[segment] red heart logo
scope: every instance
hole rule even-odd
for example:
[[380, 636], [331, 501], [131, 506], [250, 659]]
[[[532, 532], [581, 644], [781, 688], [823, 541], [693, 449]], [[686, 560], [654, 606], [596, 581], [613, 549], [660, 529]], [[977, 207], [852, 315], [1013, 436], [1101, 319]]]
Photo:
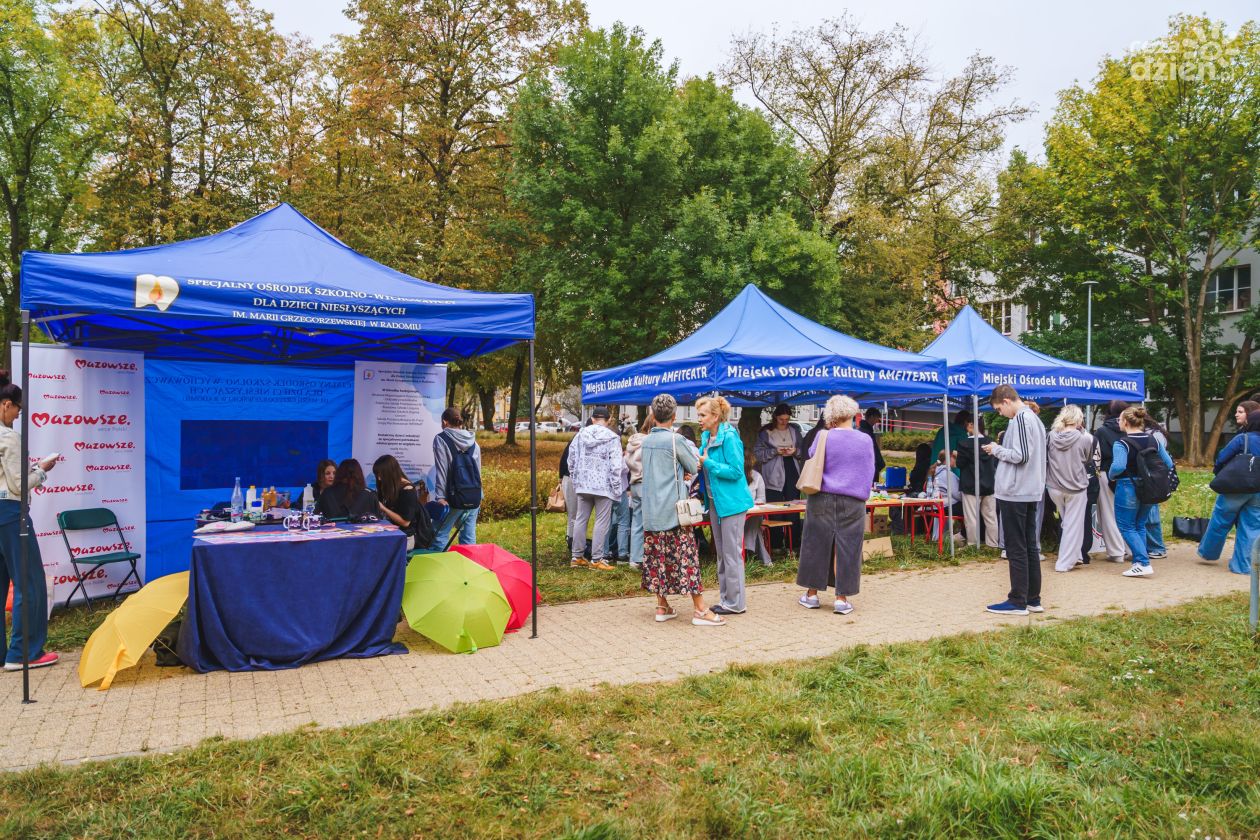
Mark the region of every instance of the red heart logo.
[[85, 367], [88, 361], [84, 359], [77, 359], [75, 362], [77, 368], [81, 369]]
[[74, 444], [74, 448], [78, 451], [83, 451], [85, 448], [85, 442], [79, 441]]
[[31, 422], [37, 427], [41, 427], [47, 424], [51, 418], [50, 413], [41, 412], [39, 413], [35, 413], [31, 415]]

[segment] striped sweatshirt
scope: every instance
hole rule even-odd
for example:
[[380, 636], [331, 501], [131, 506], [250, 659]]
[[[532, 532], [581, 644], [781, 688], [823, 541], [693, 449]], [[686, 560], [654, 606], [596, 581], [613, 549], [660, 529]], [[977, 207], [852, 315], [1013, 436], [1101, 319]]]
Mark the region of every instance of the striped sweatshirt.
[[992, 453], [998, 461], [995, 478], [995, 497], [1001, 501], [1033, 503], [1041, 500], [1046, 487], [1047, 435], [1044, 427], [1037, 416], [1026, 406], [1021, 408], [1009, 424], [1003, 436], [1002, 444], [996, 445]]

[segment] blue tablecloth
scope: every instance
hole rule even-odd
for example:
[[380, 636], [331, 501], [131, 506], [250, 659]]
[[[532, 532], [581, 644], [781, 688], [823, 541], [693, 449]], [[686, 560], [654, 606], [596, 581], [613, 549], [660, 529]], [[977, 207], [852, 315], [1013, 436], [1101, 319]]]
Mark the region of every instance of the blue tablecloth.
[[193, 540], [187, 617], [181, 628], [177, 652], [184, 663], [201, 672], [224, 669], [232, 671], [284, 669], [338, 657], [364, 657], [406, 652], [405, 646], [392, 642], [399, 616], [406, 565], [406, 539], [402, 532], [389, 526], [342, 525], [318, 538], [286, 533], [280, 526], [262, 527], [249, 532]]

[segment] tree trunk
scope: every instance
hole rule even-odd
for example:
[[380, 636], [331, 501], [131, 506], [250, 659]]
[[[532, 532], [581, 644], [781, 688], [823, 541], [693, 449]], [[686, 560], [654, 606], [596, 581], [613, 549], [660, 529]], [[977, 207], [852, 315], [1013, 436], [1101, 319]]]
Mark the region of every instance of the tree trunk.
[[523, 380], [525, 373], [526, 361], [524, 352], [519, 352], [513, 372], [505, 446], [516, 446], [516, 439], [515, 428], [520, 403]]
[[737, 427], [746, 452], [751, 452], [761, 429], [763, 425], [761, 409], [756, 407], [744, 407], [741, 412]]
[[495, 394], [494, 389], [478, 388], [477, 393], [481, 408], [482, 420], [482, 426], [485, 431], [491, 432], [495, 432], [495, 419], [494, 414]]
[[1252, 340], [1251, 336], [1246, 336], [1240, 346], [1234, 361], [1233, 369], [1227, 384], [1208, 438], [1205, 454], [1213, 454], [1218, 450], [1221, 434], [1234, 406], [1234, 401], [1237, 395], [1243, 372], [1249, 364], [1251, 354]]

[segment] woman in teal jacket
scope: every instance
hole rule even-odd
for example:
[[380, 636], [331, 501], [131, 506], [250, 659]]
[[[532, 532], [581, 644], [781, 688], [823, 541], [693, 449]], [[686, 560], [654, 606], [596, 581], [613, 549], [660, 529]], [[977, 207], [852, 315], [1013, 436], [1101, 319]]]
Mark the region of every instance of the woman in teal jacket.
[[702, 429], [700, 464], [704, 474], [711, 529], [715, 543], [720, 599], [712, 608], [713, 612], [724, 615], [742, 614], [746, 611], [743, 557], [743, 538], [745, 514], [754, 505], [744, 471], [744, 447], [736, 430], [728, 423], [731, 407], [728, 401], [720, 396], [698, 400], [696, 406], [699, 422]]

